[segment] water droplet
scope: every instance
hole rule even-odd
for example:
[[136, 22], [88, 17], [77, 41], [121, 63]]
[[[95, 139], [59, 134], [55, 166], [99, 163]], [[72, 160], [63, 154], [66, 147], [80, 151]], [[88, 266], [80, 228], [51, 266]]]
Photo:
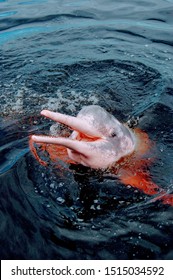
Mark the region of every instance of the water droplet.
[[160, 145], [160, 148], [159, 148], [162, 153], [164, 150], [164, 146], [162, 145]]
[[56, 200], [61, 203], [64, 203], [65, 201], [62, 197], [58, 197]]
[[54, 188], [55, 187], [54, 183], [51, 183], [50, 186], [50, 188]]

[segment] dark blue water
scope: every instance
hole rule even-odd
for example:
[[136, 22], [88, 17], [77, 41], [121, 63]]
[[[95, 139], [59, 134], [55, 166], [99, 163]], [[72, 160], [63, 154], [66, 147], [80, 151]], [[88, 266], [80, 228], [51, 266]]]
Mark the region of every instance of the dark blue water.
[[173, 0], [117, 1], [87, 0], [71, 1], [42, 0], [29, 1], [5, 0], [0, 2], [0, 135], [0, 253], [1, 259], [173, 259], [173, 208], [158, 201], [153, 202], [152, 198], [135, 189], [125, 187], [115, 178], [100, 172], [89, 171], [81, 167], [63, 166], [59, 169], [47, 168], [39, 165], [30, 152], [28, 146], [28, 136], [33, 133], [48, 132], [51, 122], [40, 117], [39, 112], [44, 108], [76, 115], [83, 105], [99, 104], [123, 121], [127, 121], [132, 115], [140, 118], [139, 127], [145, 130], [156, 145], [155, 160], [150, 170], [153, 181], [163, 188], [169, 193], [173, 192], [173, 124]]

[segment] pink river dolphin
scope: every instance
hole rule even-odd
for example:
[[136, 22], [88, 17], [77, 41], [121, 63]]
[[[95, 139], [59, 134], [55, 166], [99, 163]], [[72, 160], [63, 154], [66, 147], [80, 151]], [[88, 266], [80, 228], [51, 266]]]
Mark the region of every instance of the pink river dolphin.
[[69, 137], [62, 136], [58, 135], [54, 136], [32, 135], [29, 142], [31, 151], [37, 160], [43, 165], [48, 165], [38, 155], [35, 145], [38, 144], [42, 151], [46, 151], [49, 156], [49, 159], [55, 163], [59, 160], [73, 164], [81, 164], [90, 168], [108, 170], [116, 175], [122, 183], [139, 189], [148, 195], [154, 195], [153, 201], [159, 199], [165, 204], [173, 205], [173, 195], [167, 194], [165, 190], [156, 185], [152, 180], [147, 168], [152, 163], [153, 159], [150, 153], [151, 148], [153, 144], [150, 140], [147, 134], [138, 128], [130, 129], [127, 125], [120, 122], [116, 118], [101, 107], [97, 105], [90, 105], [82, 108], [76, 117], [47, 110], [42, 110], [41, 115], [67, 126], [73, 131]]

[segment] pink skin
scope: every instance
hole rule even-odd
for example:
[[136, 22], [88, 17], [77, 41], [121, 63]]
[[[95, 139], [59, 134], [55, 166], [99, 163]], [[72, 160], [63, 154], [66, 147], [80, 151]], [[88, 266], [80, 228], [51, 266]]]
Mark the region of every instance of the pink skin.
[[[69, 138], [62, 137], [42, 136], [33, 135], [32, 140], [37, 143], [47, 143], [60, 145], [66, 147], [68, 154], [69, 158], [76, 162], [89, 167], [96, 169], [104, 169], [110, 166], [126, 155], [131, 154], [135, 150], [136, 140], [134, 133], [127, 127], [119, 122], [119, 121], [101, 107], [96, 105], [92, 105], [83, 107], [76, 117], [70, 116], [64, 114], [52, 112], [47, 110], [43, 110], [40, 114], [51, 119], [59, 123], [66, 125], [73, 130], [73, 131]], [[91, 141], [86, 141], [85, 137], [86, 136]]]

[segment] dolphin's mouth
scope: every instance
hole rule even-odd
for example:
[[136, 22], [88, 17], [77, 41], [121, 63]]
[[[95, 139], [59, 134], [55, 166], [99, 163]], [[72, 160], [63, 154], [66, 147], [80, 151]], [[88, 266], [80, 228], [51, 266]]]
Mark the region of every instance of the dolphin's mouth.
[[[75, 139], [72, 139], [64, 137], [58, 137], [44, 136], [38, 135], [40, 136], [34, 136], [30, 137], [29, 143], [30, 149], [32, 152], [34, 156], [39, 163], [44, 166], [56, 165], [57, 167], [57, 163], [61, 161], [68, 163], [73, 163], [73, 164], [77, 163], [77, 161], [72, 159], [72, 157], [69, 158], [69, 152], [73, 154], [74, 157], [74, 153], [87, 158], [89, 155], [89, 144], [96, 144], [94, 143], [100, 140], [100, 138], [99, 137], [89, 136], [84, 134], [80, 132], [75, 132], [77, 135]], [[58, 140], [62, 142], [57, 143]]]
[[[55, 158], [55, 154], [57, 154], [57, 159], [61, 159], [61, 154], [65, 154], [66, 149], [72, 152], [80, 155], [86, 157], [90, 156], [91, 152], [91, 145], [102, 139], [101, 134], [96, 131], [92, 126], [88, 124], [86, 120], [82, 120], [79, 118], [58, 113], [51, 112], [47, 110], [43, 110], [40, 114], [51, 119], [59, 123], [64, 125], [73, 131], [70, 137], [62, 137], [61, 135], [53, 136], [35, 135], [31, 136], [29, 143], [32, 152], [37, 160], [43, 165], [47, 165], [48, 164], [39, 157], [37, 150], [37, 146], [35, 143], [39, 144], [43, 151], [46, 149], [48, 153], [50, 158]], [[46, 145], [50, 143], [52, 145]]]
[[101, 140], [101, 137], [92, 136], [87, 134], [87, 135], [79, 131], [77, 131], [77, 135], [75, 139], [74, 140], [82, 141], [87, 142], [94, 142], [98, 140]]

